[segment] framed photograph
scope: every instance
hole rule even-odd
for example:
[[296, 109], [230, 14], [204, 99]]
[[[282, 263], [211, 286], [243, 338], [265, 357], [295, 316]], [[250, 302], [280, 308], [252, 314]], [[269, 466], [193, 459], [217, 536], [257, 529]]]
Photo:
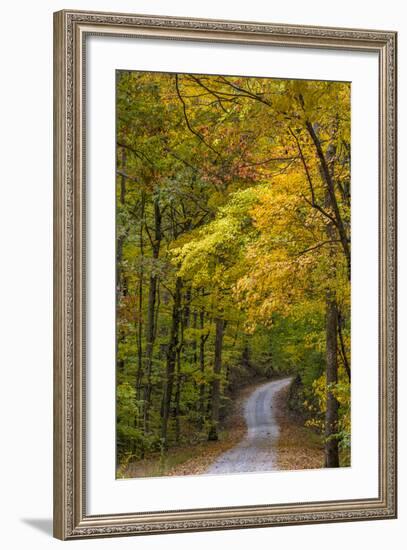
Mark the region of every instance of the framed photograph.
[[389, 31], [314, 27], [72, 11], [55, 12], [54, 25], [54, 301], [54, 535], [63, 539], [396, 518], [396, 33]]

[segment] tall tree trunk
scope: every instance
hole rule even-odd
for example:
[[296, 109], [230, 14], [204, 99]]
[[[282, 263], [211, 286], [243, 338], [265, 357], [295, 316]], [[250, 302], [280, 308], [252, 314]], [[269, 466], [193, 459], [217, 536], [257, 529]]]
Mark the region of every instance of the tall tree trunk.
[[307, 121], [306, 123], [306, 127], [311, 138], [314, 144], [319, 161], [321, 174], [322, 178], [325, 183], [328, 197], [328, 203], [333, 212], [335, 221], [335, 225], [338, 232], [343, 251], [347, 262], [348, 272], [348, 277], [350, 280], [351, 270], [350, 240], [345, 227], [336, 197], [335, 190], [334, 177], [329, 166], [335, 156], [331, 155], [325, 156], [322, 147], [321, 142], [311, 122]]
[[175, 404], [174, 408], [175, 430], [175, 440], [178, 445], [180, 438], [181, 431], [180, 418], [180, 406], [182, 383], [181, 362], [183, 347], [183, 320], [181, 317], [181, 335], [179, 345], [177, 346], [176, 359], [176, 378], [175, 399], [174, 397]]
[[[333, 388], [336, 387], [338, 380], [338, 348], [337, 344], [338, 318], [338, 314], [335, 290], [329, 288], [326, 292], [326, 401], [325, 428], [325, 467], [339, 467], [339, 443], [337, 435], [338, 430], [339, 404], [333, 392]], [[334, 222], [326, 224], [326, 233], [329, 240], [333, 241], [335, 237], [335, 231]], [[331, 193], [327, 189], [325, 197], [326, 206], [333, 209]], [[334, 245], [331, 243], [329, 255], [335, 267], [335, 254]], [[323, 178], [325, 174], [323, 167], [321, 168]], [[349, 271], [350, 269], [350, 257], [349, 259]]]
[[[196, 365], [197, 363], [198, 356], [197, 355], [197, 341], [195, 333], [194, 332], [193, 342], [192, 340], [193, 360], [193, 364]], [[193, 312], [193, 320], [192, 324], [193, 330], [197, 328], [198, 313], [195, 309]]]
[[143, 353], [142, 337], [143, 327], [143, 296], [144, 274], [144, 237], [143, 233], [145, 205], [145, 194], [142, 190], [141, 199], [141, 211], [140, 215], [139, 238], [140, 259], [139, 274], [138, 296], [137, 313], [137, 361], [136, 384], [136, 391], [137, 399], [139, 402], [141, 395], [141, 383], [143, 372], [143, 363], [142, 365]]
[[181, 302], [182, 280], [181, 278], [177, 277], [175, 287], [172, 315], [172, 319], [169, 343], [167, 353], [167, 362], [162, 405], [162, 420], [161, 437], [165, 448], [168, 444], [168, 424], [171, 406], [174, 373], [176, 362], [179, 339], [179, 326], [181, 321], [182, 311]]
[[338, 379], [337, 350], [337, 309], [335, 297], [332, 292], [328, 291], [326, 298], [326, 385], [327, 383], [326, 398], [325, 433], [325, 467], [339, 467], [339, 454], [338, 439], [336, 436], [338, 429], [338, 414], [339, 404], [332, 391], [332, 387], [337, 385]]
[[181, 351], [179, 346], [178, 346], [176, 362], [176, 384], [174, 401], [175, 401], [173, 414], [175, 422], [175, 441], [177, 445], [180, 440], [180, 433], [181, 429], [180, 424], [180, 407], [181, 385]]
[[[326, 386], [325, 440], [325, 467], [339, 467], [339, 451], [338, 430], [339, 404], [332, 390], [336, 387], [338, 380], [338, 316], [335, 287], [328, 288], [325, 301], [326, 305], [326, 364], [325, 368]], [[344, 255], [346, 259], [349, 279], [351, 271], [350, 243], [339, 208], [335, 193], [334, 176], [333, 170], [335, 154], [335, 146], [328, 146], [326, 158], [322, 149], [322, 145], [313, 125], [307, 120], [306, 127], [315, 147], [319, 163], [321, 178], [325, 185], [325, 205], [333, 214], [326, 226], [326, 234], [330, 243], [330, 250], [329, 255], [335, 269], [335, 255], [334, 242], [336, 238], [336, 232], [338, 232]]]
[[149, 427], [149, 414], [151, 391], [151, 380], [153, 353], [155, 336], [155, 322], [158, 276], [155, 270], [156, 266], [154, 264], [159, 257], [162, 235], [161, 223], [162, 219], [158, 198], [154, 199], [154, 239], [151, 239], [153, 263], [153, 270], [150, 276], [147, 316], [146, 333], [146, 381], [144, 393], [144, 431], [148, 433]]
[[[205, 327], [205, 312], [203, 308], [200, 312], [199, 316], [201, 333], [199, 341], [199, 366], [201, 374], [202, 379], [205, 371], [205, 345], [207, 340], [209, 336], [209, 333], [205, 334], [202, 332]], [[198, 411], [200, 415], [199, 425], [201, 429], [205, 419], [205, 384], [203, 380], [201, 380], [199, 387], [199, 392]]]
[[189, 328], [190, 324], [190, 319], [191, 299], [191, 289], [190, 287], [186, 290], [185, 294], [184, 311], [184, 319], [183, 321], [185, 328]]
[[218, 430], [220, 406], [220, 390], [221, 386], [220, 382], [220, 378], [222, 367], [222, 355], [223, 339], [225, 323], [224, 319], [216, 318], [215, 321], [215, 346], [214, 367], [213, 371], [214, 377], [211, 388], [211, 424], [208, 436], [208, 441], [214, 441], [218, 440]]
[[187, 363], [190, 358], [193, 347], [193, 340], [188, 340], [184, 341], [184, 329], [190, 328], [191, 324], [191, 300], [192, 298], [191, 287], [188, 287], [184, 295], [184, 303], [182, 320], [181, 327], [182, 338], [181, 339], [181, 346], [183, 353], [183, 360]]
[[340, 348], [340, 352], [344, 366], [346, 372], [348, 377], [349, 381], [351, 381], [351, 374], [350, 363], [348, 357], [342, 330], [344, 321], [342, 314], [338, 307], [338, 318], [337, 323], [338, 329], [338, 333]]
[[[116, 256], [116, 286], [117, 300], [119, 300], [120, 296], [126, 296], [128, 291], [128, 285], [126, 277], [123, 276], [122, 266], [123, 252], [123, 246], [128, 234], [128, 230], [126, 226], [117, 239]], [[120, 177], [120, 192], [119, 199], [121, 207], [124, 207], [126, 203], [126, 177], [122, 174]], [[125, 172], [126, 168], [126, 152], [124, 148], [122, 151], [121, 164], [122, 171]]]
[[[123, 247], [125, 239], [127, 235], [127, 227], [125, 227], [122, 233], [117, 237], [116, 244], [116, 308], [118, 308], [121, 296], [127, 296], [128, 287], [127, 280], [123, 275], [122, 267], [123, 259]], [[124, 208], [126, 200], [126, 178], [122, 175], [120, 178], [120, 205]], [[121, 166], [123, 171], [125, 171], [126, 159], [126, 151], [122, 150]], [[117, 367], [119, 371], [124, 371], [124, 359], [117, 359]], [[119, 333], [118, 338], [122, 341], [124, 335]]]

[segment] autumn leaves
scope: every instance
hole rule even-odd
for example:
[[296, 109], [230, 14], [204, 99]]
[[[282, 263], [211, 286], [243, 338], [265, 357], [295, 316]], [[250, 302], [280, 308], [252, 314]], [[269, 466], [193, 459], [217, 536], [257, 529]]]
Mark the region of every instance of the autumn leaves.
[[280, 372], [299, 373], [302, 414], [324, 434], [328, 467], [347, 463], [350, 427], [350, 86], [346, 83], [291, 81], [257, 78], [120, 72], [117, 87], [117, 207], [118, 261], [117, 294], [118, 330], [118, 457], [140, 457], [205, 438], [217, 439], [233, 388], [253, 378]]

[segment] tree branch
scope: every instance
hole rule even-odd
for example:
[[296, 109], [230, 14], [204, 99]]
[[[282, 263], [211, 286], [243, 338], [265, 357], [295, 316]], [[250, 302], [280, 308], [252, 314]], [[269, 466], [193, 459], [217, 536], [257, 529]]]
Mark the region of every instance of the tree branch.
[[118, 175], [136, 183], [138, 183], [138, 180], [135, 178], [119, 170], [117, 170], [116, 173]]
[[303, 164], [304, 169], [309, 186], [311, 195], [311, 202], [303, 195], [304, 200], [311, 206], [316, 209], [322, 214], [326, 217], [336, 226], [337, 224], [335, 218], [333, 217], [315, 201], [315, 194], [312, 180], [311, 175], [309, 170], [304, 156], [302, 150], [300, 143], [297, 137], [291, 128], [289, 128], [289, 131], [296, 142], [302, 164]]
[[330, 200], [331, 206], [334, 212], [336, 222], [335, 224], [338, 230], [340, 237], [343, 249], [348, 265], [348, 275], [350, 279], [351, 260], [350, 255], [349, 239], [346, 233], [342, 218], [339, 209], [335, 194], [334, 183], [320, 142], [310, 121], [306, 121], [306, 127], [314, 144], [320, 164], [322, 173], [326, 184]]
[[146, 160], [149, 164], [155, 167], [155, 165], [153, 161], [151, 161], [145, 153], [134, 148], [124, 143], [121, 143], [117, 142], [117, 146], [120, 147], [124, 148], [128, 150], [134, 154], [139, 158], [142, 160]]
[[190, 123], [187, 112], [187, 107], [185, 102], [182, 96], [180, 91], [179, 86], [178, 74], [175, 74], [175, 82], [177, 94], [182, 104], [184, 117], [187, 126], [191, 133], [195, 135], [204, 145], [215, 153], [219, 158], [220, 153], [209, 144], [206, 141], [202, 135], [198, 132], [193, 129]]
[[338, 239], [336, 240], [329, 240], [323, 241], [314, 246], [308, 248], [297, 254], [299, 256], [303, 255], [311, 251], [313, 251], [327, 244], [335, 243], [339, 243], [342, 242]]

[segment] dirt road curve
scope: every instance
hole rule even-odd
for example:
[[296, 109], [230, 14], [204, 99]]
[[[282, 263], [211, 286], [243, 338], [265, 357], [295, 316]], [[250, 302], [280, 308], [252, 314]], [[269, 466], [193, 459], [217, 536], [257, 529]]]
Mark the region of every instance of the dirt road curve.
[[273, 470], [276, 466], [276, 460], [272, 445], [279, 433], [279, 427], [273, 409], [275, 395], [291, 382], [291, 377], [280, 380], [269, 382], [258, 387], [248, 398], [244, 407], [244, 415], [248, 429], [247, 434], [240, 443], [220, 456], [204, 473], [209, 474], [217, 474], [236, 473]]

